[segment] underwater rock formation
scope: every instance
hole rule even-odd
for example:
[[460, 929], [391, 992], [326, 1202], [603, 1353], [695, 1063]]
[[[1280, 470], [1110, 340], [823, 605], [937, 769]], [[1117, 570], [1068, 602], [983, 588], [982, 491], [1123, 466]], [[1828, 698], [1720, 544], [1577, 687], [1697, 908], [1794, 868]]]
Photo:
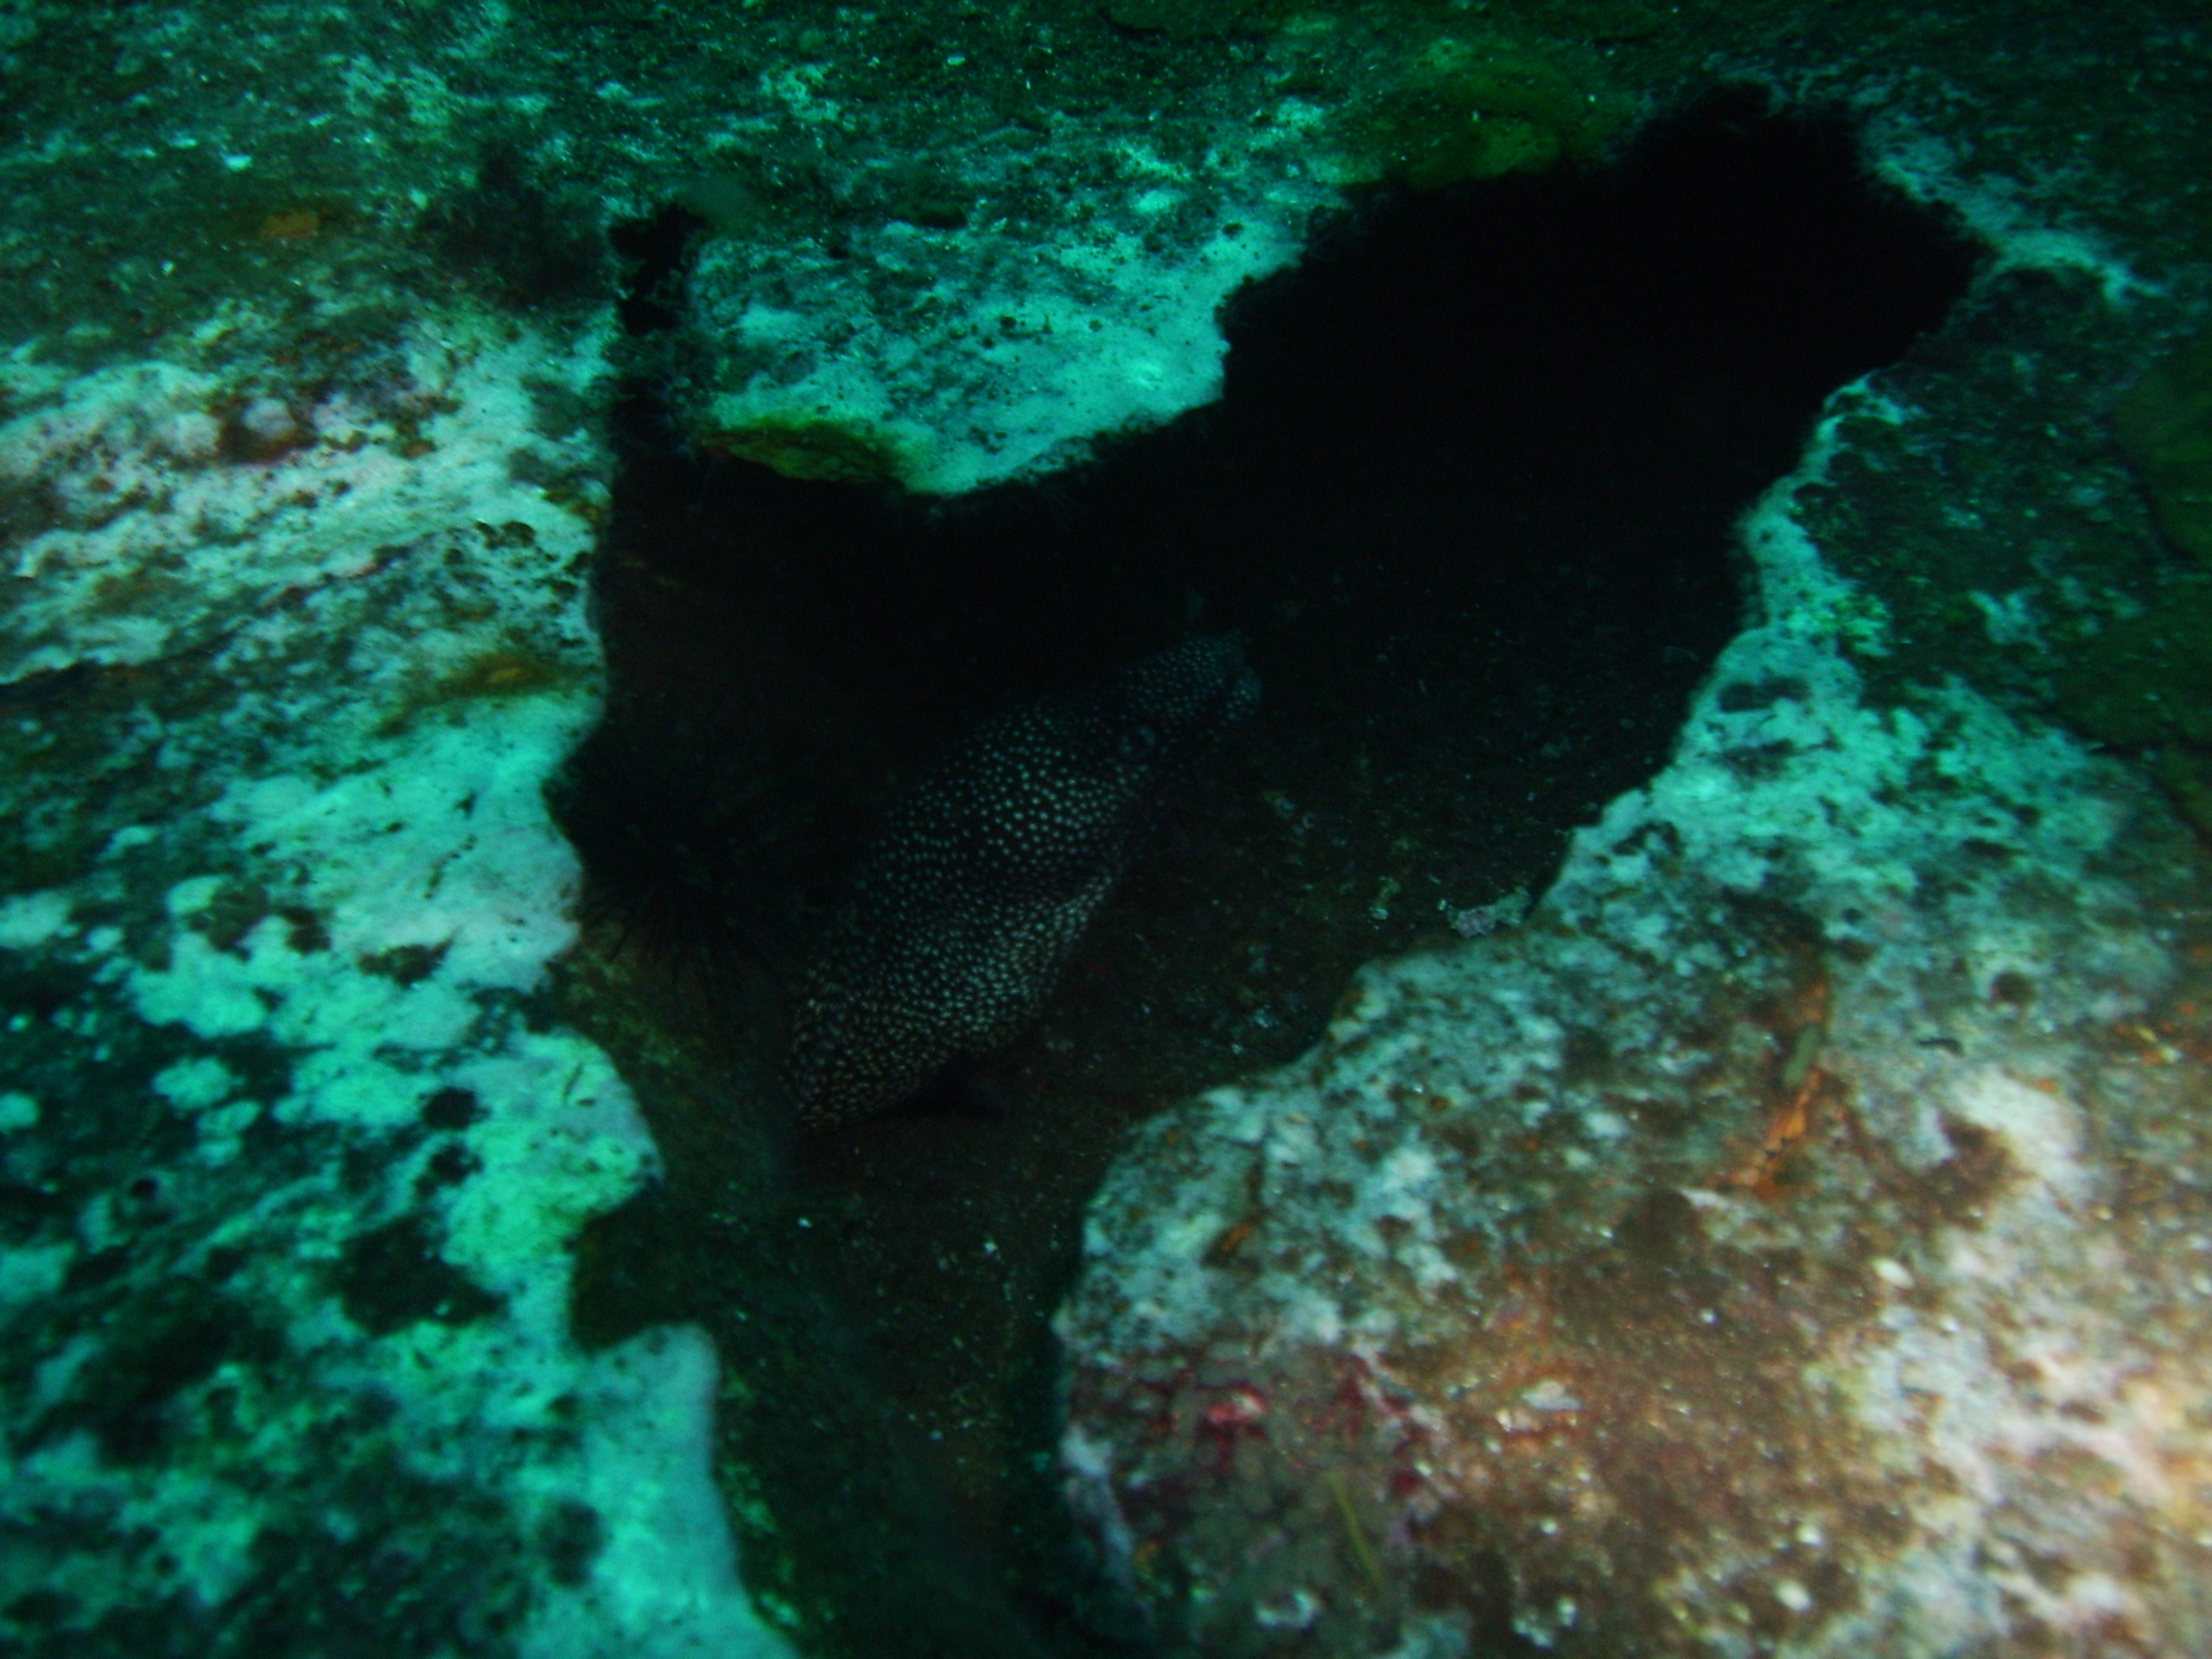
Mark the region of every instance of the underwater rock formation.
[[1034, 1016], [1144, 834], [1259, 701], [1259, 682], [1234, 640], [1198, 637], [1118, 671], [1098, 686], [1026, 704], [989, 720], [963, 740], [893, 805], [886, 826], [869, 847], [799, 992], [786, 1079], [801, 1123], [818, 1128], [897, 1104], [952, 1058], [989, 1053]]
[[[648, 1181], [660, 1160], [629, 1089], [596, 1044], [524, 1011], [574, 937], [575, 856], [551, 824], [540, 785], [595, 715], [600, 660], [574, 575], [593, 544], [588, 515], [513, 474], [518, 454], [574, 479], [606, 464], [588, 430], [530, 434], [531, 398], [588, 385], [596, 357], [543, 335], [449, 318], [436, 337], [406, 329], [318, 385], [263, 362], [82, 373], [5, 428], [7, 457], [60, 508], [15, 551], [22, 596], [0, 639], [9, 753], [0, 766], [0, 1154], [4, 1161], [0, 1528], [32, 1544], [0, 1561], [0, 1645], [20, 1653], [302, 1653], [309, 1631], [386, 1650], [451, 1651], [491, 1624], [533, 1652], [578, 1656], [683, 1629], [739, 1654], [776, 1651], [746, 1599], [707, 1467], [719, 1362], [697, 1331], [658, 1331], [588, 1357], [568, 1333], [569, 1255], [582, 1224]], [[296, 423], [289, 450], [226, 461], [215, 435], [245, 375]]]
[[[2135, 759], [2201, 802], [2203, 750], [2154, 677], [2194, 639], [2202, 571], [2153, 534], [2183, 501], [2162, 416], [2149, 505], [2112, 446], [2114, 397], [2202, 326], [2212, 286], [2212, 72], [2201, 5], [1494, 3], [916, 6], [463, 4], [170, 9], [21, 0], [0, 11], [0, 1646], [32, 1656], [778, 1654], [787, 1630], [836, 1656], [875, 1564], [833, 1518], [807, 1576], [779, 1516], [852, 1502], [835, 1481], [758, 1479], [741, 1439], [777, 1392], [805, 1407], [804, 1359], [747, 1368], [741, 1296], [717, 1325], [580, 1351], [567, 1303], [578, 1237], [674, 1155], [639, 1115], [651, 1068], [617, 1066], [556, 988], [577, 873], [539, 798], [602, 691], [586, 586], [615, 463], [598, 434], [629, 357], [594, 252], [608, 227], [690, 201], [708, 219], [689, 292], [650, 295], [684, 365], [690, 435], [803, 477], [889, 476], [941, 494], [1038, 474], [1215, 395], [1228, 296], [1294, 259], [1361, 180], [1491, 178], [1549, 162], [1598, 168], [1640, 121], [1726, 83], [1857, 118], [1872, 175], [1952, 218], [1992, 251], [1972, 302], [1928, 349], [1841, 400], [1819, 456], [1747, 537], [1757, 625], [1697, 702], [1676, 765], [1602, 814], [1528, 925], [1376, 969], [1307, 1062], [1179, 1108], [1135, 1139], [1096, 1208], [1086, 1276], [1068, 1307], [1070, 1496], [1129, 1605], [1210, 1655], [1429, 1653], [1535, 1643], [1580, 1656], [2212, 1652], [2211, 1346], [2205, 860]], [[2044, 720], [2071, 662], [2136, 644], [2161, 628], [2105, 756]], [[745, 1212], [727, 1236], [765, 1255], [775, 1216]]]
[[1069, 1363], [1064, 1473], [1106, 1568], [1166, 1644], [1209, 1655], [1488, 1652], [1938, 1656], [2061, 1650], [2196, 1654], [2212, 1643], [2212, 1443], [2203, 1389], [2212, 1344], [2212, 869], [2146, 779], [1959, 683], [1883, 709], [1856, 661], [1875, 624], [1807, 530], [1854, 447], [1885, 448], [1914, 423], [1866, 385], [1840, 396], [1803, 465], [1745, 523], [1768, 615], [1726, 651], [1668, 769], [1579, 835], [1560, 880], [1522, 927], [1363, 972], [1319, 1048], [1293, 1066], [1205, 1096], [1145, 1126], [1090, 1209], [1085, 1274], [1058, 1319]]
[[2212, 563], [2212, 330], [2194, 336], [2171, 357], [2157, 364], [2114, 404], [2115, 432], [2126, 454], [2144, 480], [2161, 529], [2177, 547], [2207, 563]]

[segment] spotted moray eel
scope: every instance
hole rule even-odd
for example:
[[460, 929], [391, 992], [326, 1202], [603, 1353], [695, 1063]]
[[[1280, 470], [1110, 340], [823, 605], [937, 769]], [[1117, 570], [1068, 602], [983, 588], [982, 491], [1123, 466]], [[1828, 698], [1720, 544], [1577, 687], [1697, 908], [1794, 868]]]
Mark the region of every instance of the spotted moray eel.
[[987, 721], [963, 738], [897, 801], [860, 861], [845, 897], [798, 987], [785, 1077], [800, 1124], [819, 1129], [880, 1111], [912, 1096], [949, 1062], [999, 1048], [1038, 1014], [1085, 930], [1117, 882], [1141, 838], [1258, 703], [1260, 683], [1236, 641], [1201, 635], [1121, 669], [1090, 688], [1020, 705]]

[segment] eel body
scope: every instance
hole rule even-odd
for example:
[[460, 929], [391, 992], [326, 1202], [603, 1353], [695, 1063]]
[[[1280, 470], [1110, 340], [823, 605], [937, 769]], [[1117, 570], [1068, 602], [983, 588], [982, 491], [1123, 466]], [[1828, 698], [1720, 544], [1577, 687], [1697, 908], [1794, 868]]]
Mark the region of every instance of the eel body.
[[1260, 685], [1239, 645], [1227, 639], [1196, 636], [1083, 690], [1013, 708], [973, 729], [896, 801], [863, 857], [797, 995], [785, 1080], [801, 1125], [820, 1128], [890, 1108], [919, 1090], [948, 1062], [1000, 1047], [1039, 1013], [1088, 925], [1118, 881], [1138, 841], [1257, 704]]

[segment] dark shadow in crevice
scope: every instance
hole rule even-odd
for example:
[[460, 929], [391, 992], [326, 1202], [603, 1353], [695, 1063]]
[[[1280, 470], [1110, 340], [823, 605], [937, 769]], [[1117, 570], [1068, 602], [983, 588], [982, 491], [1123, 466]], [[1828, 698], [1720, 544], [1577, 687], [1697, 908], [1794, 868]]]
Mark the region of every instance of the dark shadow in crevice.
[[626, 281], [617, 300], [617, 317], [626, 334], [636, 337], [669, 331], [680, 324], [690, 272], [700, 238], [709, 227], [708, 219], [683, 206], [671, 204], [647, 218], [619, 222], [609, 229], [608, 241], [624, 264]]
[[[650, 394], [626, 410], [627, 453], [597, 589], [613, 695], [558, 802], [607, 917], [590, 950], [671, 980], [719, 951], [774, 980], [820, 916], [883, 802], [964, 728], [1005, 703], [1090, 680], [1196, 627], [1240, 632], [1267, 689], [1254, 728], [1145, 852], [1038, 1028], [980, 1071], [1006, 1114], [903, 1115], [804, 1147], [786, 1217], [860, 1332], [904, 1444], [965, 1521], [980, 1572], [1005, 1571], [1047, 1651], [1084, 1652], [1052, 1503], [1047, 1316], [1076, 1261], [1083, 1204], [1129, 1122], [1192, 1090], [1292, 1057], [1313, 1042], [1354, 965], [1442, 931], [1450, 912], [1550, 880], [1569, 831], [1663, 764], [1690, 691], [1741, 620], [1733, 522], [1791, 466], [1826, 395], [1906, 351], [1966, 289], [1977, 251], [1864, 176], [1846, 124], [1770, 118], [1755, 99], [1726, 99], [1653, 132], [1617, 168], [1374, 203], [1333, 230], [1301, 268], [1238, 297], [1224, 400], [1070, 475], [944, 502], [795, 480], [665, 444]], [[651, 1228], [614, 1217], [594, 1231], [578, 1318], [604, 1337], [653, 1316], [705, 1319], [741, 1372], [753, 1354], [816, 1339], [746, 1317], [743, 1251], [672, 1306], [624, 1293], [734, 1176], [671, 1160]], [[734, 1111], [753, 1111], [776, 1043], [766, 998], [646, 997], [658, 1043], [736, 1065]], [[905, 1523], [849, 1488], [770, 1496], [866, 1530]], [[873, 1654], [933, 1651], [883, 1585]], [[763, 1396], [753, 1432], [804, 1446], [804, 1409]], [[655, 1121], [664, 1141], [710, 1147], [712, 1132]], [[834, 1563], [812, 1562], [817, 1593], [839, 1598]], [[1003, 1634], [976, 1637], [972, 1652], [1028, 1651]]]

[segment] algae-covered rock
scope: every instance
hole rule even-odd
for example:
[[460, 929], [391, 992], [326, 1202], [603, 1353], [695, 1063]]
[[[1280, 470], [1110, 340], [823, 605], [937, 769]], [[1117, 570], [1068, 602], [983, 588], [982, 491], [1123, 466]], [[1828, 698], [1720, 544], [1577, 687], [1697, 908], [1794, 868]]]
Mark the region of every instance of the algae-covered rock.
[[1288, 0], [1112, 0], [1103, 12], [1114, 27], [1141, 35], [1159, 35], [1177, 41], [1220, 39], [1262, 30], [1279, 21], [1288, 8]]
[[2183, 815], [2205, 835], [2212, 836], [2212, 749], [2178, 746], [2163, 752], [2157, 772], [2161, 783], [2170, 791]]
[[806, 481], [876, 483], [900, 480], [907, 471], [904, 458], [894, 442], [878, 434], [825, 419], [765, 419], [744, 426], [715, 431], [709, 436], [709, 447], [738, 458], [755, 461], [788, 477]]
[[2107, 629], [2086, 648], [2060, 683], [2063, 706], [2072, 722], [2101, 741], [2133, 747], [2145, 747], [2177, 741], [2212, 747], [2212, 591], [2190, 588], [2168, 594], [2149, 612]]
[[2145, 485], [2159, 528], [2174, 544], [2200, 559], [2212, 561], [2212, 329], [2207, 329], [2152, 368], [2120, 398], [2113, 413], [2120, 448]]
[[2082, 651], [2060, 681], [2060, 706], [2070, 722], [2092, 737], [2131, 748], [2158, 749], [2158, 775], [2198, 830], [2212, 836], [2212, 590], [2190, 587], [2165, 594], [2150, 611], [2107, 629]]
[[1675, 8], [1639, 0], [1510, 0], [1510, 9], [1529, 24], [1558, 37], [1591, 41], [1638, 40], [1662, 33], [1675, 19]]
[[1408, 79], [1347, 122], [1343, 138], [1353, 161], [1352, 182], [1397, 182], [1423, 190], [1517, 173], [1542, 171], [1562, 162], [1595, 157], [1627, 118], [1629, 105], [1606, 84], [1599, 64], [1571, 48], [1497, 38], [1471, 44], [1447, 39], [1433, 45]]

